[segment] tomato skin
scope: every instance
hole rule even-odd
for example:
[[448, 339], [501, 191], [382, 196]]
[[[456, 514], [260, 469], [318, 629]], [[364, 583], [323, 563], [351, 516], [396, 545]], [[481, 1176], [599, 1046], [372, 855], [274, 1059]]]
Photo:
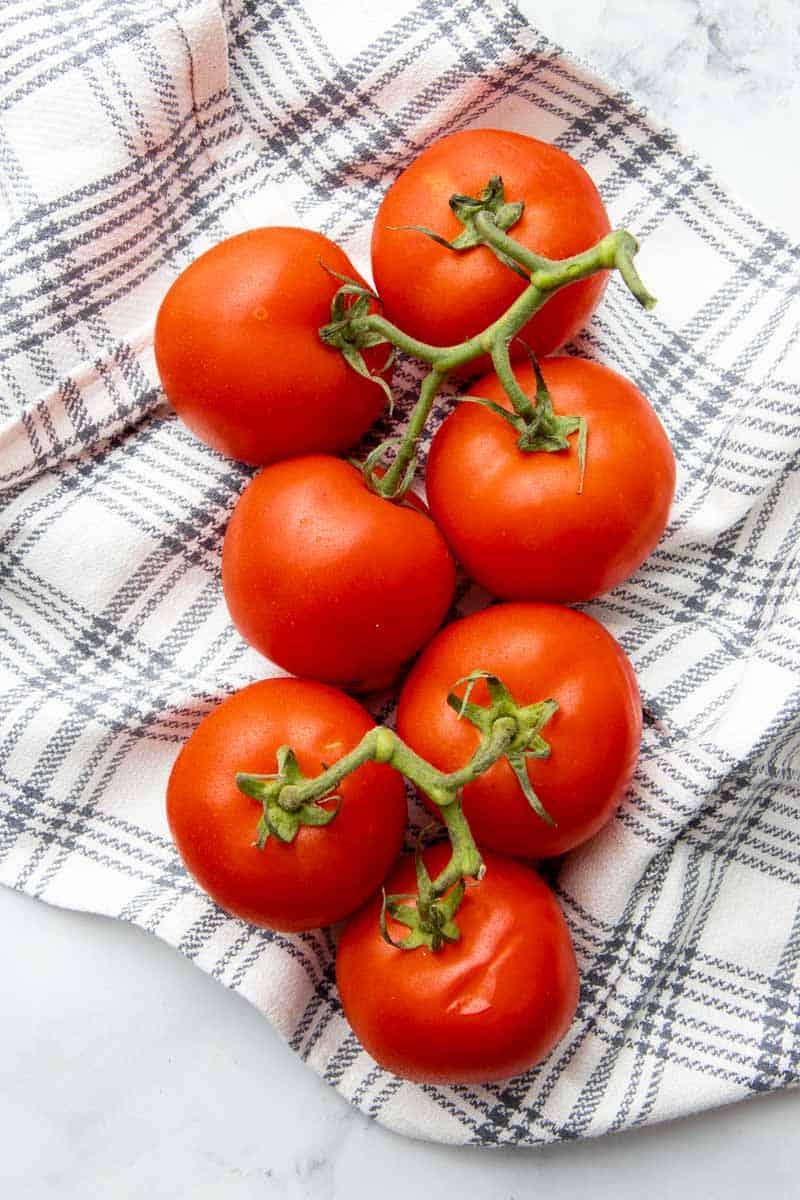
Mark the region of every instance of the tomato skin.
[[[570, 438], [570, 451], [526, 453], [517, 449], [517, 433], [504, 419], [475, 403], [463, 403], [442, 423], [432, 442], [426, 473], [427, 502], [436, 521], [467, 573], [493, 595], [507, 599], [538, 599], [565, 602], [585, 601], [610, 590], [637, 570], [665, 530], [675, 486], [675, 460], [669, 441], [654, 410], [634, 385], [602, 364], [576, 358], [554, 357], [539, 363], [557, 414], [584, 416], [589, 424], [583, 492], [579, 494], [577, 436]], [[497, 376], [489, 375], [472, 385], [469, 393], [511, 408]], [[515, 371], [527, 395], [536, 395], [534, 369], [527, 363]]]
[[[479, 129], [450, 134], [428, 147], [400, 175], [388, 191], [378, 211], [372, 236], [372, 271], [387, 317], [412, 336], [435, 345], [453, 345], [477, 334], [500, 316], [526, 287], [525, 282], [482, 245], [456, 254], [420, 233], [396, 228], [422, 224], [450, 241], [464, 229], [450, 209], [448, 200], [454, 192], [477, 197], [492, 175], [499, 174], [504, 181], [506, 201], [524, 200], [526, 206], [519, 221], [508, 231], [510, 237], [536, 253], [553, 259], [568, 257], [590, 248], [611, 230], [598, 190], [580, 164], [556, 146], [510, 131]], [[538, 354], [549, 354], [576, 335], [590, 319], [606, 288], [606, 271], [558, 291], [519, 333]], [[512, 344], [512, 354], [521, 350]]]
[[[398, 705], [397, 732], [412, 748], [444, 772], [457, 769], [469, 760], [478, 744], [479, 731], [450, 708], [445, 700], [454, 683], [476, 669], [497, 674], [520, 705], [553, 698], [560, 706], [541, 733], [552, 749], [549, 758], [527, 760], [531, 785], [557, 825], [550, 827], [532, 811], [508, 763], [503, 758], [463, 791], [463, 809], [478, 844], [503, 853], [534, 859], [562, 854], [594, 835], [612, 816], [628, 788], [636, 763], [641, 737], [641, 704], [636, 678], [626, 654], [602, 625], [587, 615], [553, 604], [518, 603], [497, 605], [452, 623], [439, 633], [416, 662], [403, 687]], [[480, 680], [470, 696], [476, 703], [488, 703], [487, 685]]]
[[[296, 228], [265, 227], [230, 237], [201, 255], [173, 282], [159, 310], [155, 331], [156, 360], [164, 391], [177, 413], [203, 442], [224, 454], [249, 463], [264, 464], [303, 453], [344, 451], [356, 442], [381, 413], [386, 400], [379, 386], [353, 372], [338, 351], [321, 343], [317, 329], [329, 321], [331, 300], [340, 283], [320, 263], [363, 283], [341, 249], [321, 234]], [[386, 359], [385, 348], [364, 352], [371, 370], [378, 369]]]
[[357, 701], [332, 688], [310, 681], [280, 678], [257, 682], [229, 696], [202, 721], [180, 751], [169, 778], [166, 809], [171, 832], [185, 865], [199, 884], [223, 909], [253, 924], [287, 932], [323, 927], [350, 914], [376, 889], [400, 851], [407, 817], [403, 778], [385, 766], [368, 763], [346, 778], [336, 790], [342, 799], [338, 815], [325, 827], [302, 826], [293, 842], [287, 845], [270, 835], [262, 851], [253, 845], [262, 805], [241, 793], [234, 782], [237, 771], [265, 774], [277, 771], [277, 749], [285, 743], [293, 748], [301, 769], [309, 776], [320, 774], [323, 762], [331, 765], [352, 748], [375, 723]]
[[[485, 855], [486, 875], [478, 886], [468, 887], [456, 917], [462, 938], [435, 953], [423, 947], [410, 951], [399, 950], [385, 943], [379, 929], [380, 897], [375, 897], [349, 921], [339, 941], [336, 964], [337, 982], [345, 1016], [364, 1047], [382, 1067], [410, 1080], [438, 1084], [483, 1083], [519, 1075], [543, 1059], [568, 1030], [576, 1010], [579, 991], [578, 972], [568, 928], [553, 894], [532, 868], [499, 856]], [[385, 884], [387, 894], [416, 891], [413, 858], [405, 856]], [[424, 855], [432, 876], [443, 867], [449, 854], [446, 846], [438, 846]], [[390, 932], [397, 941], [407, 934], [405, 927], [387, 917]]]
[[225, 535], [222, 562], [223, 589], [232, 619], [244, 638], [260, 652], [290, 672], [361, 690], [386, 685], [439, 627], [452, 600], [455, 583], [454, 563], [445, 542], [423, 506], [398, 505], [379, 498], [367, 488], [359, 471], [343, 460], [322, 456], [308, 456], [273, 465], [259, 473], [240, 496]]

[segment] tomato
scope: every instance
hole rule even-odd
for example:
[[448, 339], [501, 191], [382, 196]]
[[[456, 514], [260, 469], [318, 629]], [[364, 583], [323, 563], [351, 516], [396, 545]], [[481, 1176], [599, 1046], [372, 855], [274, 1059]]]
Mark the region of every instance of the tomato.
[[[454, 622], [439, 633], [416, 662], [402, 689], [397, 716], [397, 732], [410, 746], [439, 769], [450, 772], [466, 764], [480, 741], [478, 729], [448, 706], [446, 699], [456, 681], [478, 669], [498, 675], [520, 706], [551, 698], [560, 706], [541, 731], [551, 749], [550, 757], [528, 760], [528, 775], [534, 790], [556, 825], [550, 826], [533, 811], [507, 761], [503, 758], [463, 791], [463, 809], [478, 844], [512, 855], [537, 858], [562, 854], [590, 837], [611, 818], [629, 785], [637, 759], [641, 735], [641, 704], [634, 672], [624, 652], [602, 625], [587, 615], [554, 604], [501, 604]], [[485, 682], [478, 682], [470, 698], [481, 705], [489, 701]]]
[[[611, 230], [597, 189], [579, 163], [557, 147], [530, 137], [506, 131], [479, 128], [446, 136], [421, 153], [390, 187], [378, 211], [372, 236], [372, 270], [386, 316], [409, 334], [430, 344], [451, 345], [472, 337], [500, 317], [526, 286], [524, 281], [483, 245], [461, 252], [450, 251], [419, 232], [397, 229], [401, 226], [424, 225], [451, 242], [464, 228], [450, 209], [448, 200], [455, 193], [478, 197], [492, 175], [502, 176], [506, 201], [525, 201], [524, 211], [519, 220], [507, 234], [528, 249], [549, 258], [565, 258], [589, 249]], [[587, 323], [602, 297], [608, 274], [604, 272], [561, 289], [525, 326], [520, 335], [540, 354], [548, 354], [569, 340]]]
[[237, 789], [236, 772], [268, 774], [277, 770], [276, 752], [281, 745], [291, 745], [303, 773], [313, 777], [347, 753], [375, 723], [355, 700], [323, 684], [292, 679], [271, 679], [252, 684], [227, 698], [201, 722], [182, 749], [172, 769], [167, 791], [167, 812], [171, 832], [184, 863], [201, 887], [225, 910], [254, 924], [289, 931], [317, 928], [339, 920], [361, 905], [380, 883], [400, 851], [407, 815], [403, 779], [390, 768], [367, 762], [337, 786], [342, 805], [334, 819], [325, 827], [302, 825], [291, 844], [270, 836], [262, 850], [253, 845], [263, 806]]
[[[260, 465], [302, 453], [343, 451], [354, 444], [381, 413], [386, 400], [380, 386], [350, 369], [338, 351], [321, 343], [317, 329], [329, 321], [331, 300], [340, 284], [321, 264], [362, 282], [344, 253], [326, 237], [303, 229], [270, 227], [252, 230], [227, 239], [200, 256], [174, 281], [159, 310], [155, 331], [156, 360], [164, 391], [178, 414], [201, 440], [223, 454]], [[386, 361], [386, 347], [365, 351], [365, 361], [374, 372]]]
[[[568, 1030], [577, 1008], [579, 982], [575, 957], [567, 925], [552, 892], [531, 868], [499, 856], [485, 855], [486, 874], [480, 885], [468, 886], [455, 918], [462, 937], [435, 953], [425, 947], [403, 952], [383, 940], [379, 926], [380, 896], [373, 899], [347, 923], [337, 948], [336, 973], [344, 1014], [365, 1049], [386, 1069], [411, 1080], [439, 1084], [482, 1083], [518, 1075], [542, 1060]], [[414, 859], [407, 855], [386, 882], [387, 894], [415, 891]], [[443, 868], [449, 849], [440, 845], [424, 855], [431, 875]], [[388, 916], [389, 933], [399, 941], [409, 930]]]
[[398, 505], [380, 498], [367, 488], [359, 471], [343, 460], [324, 456], [310, 456], [272, 465], [258, 474], [239, 498], [224, 540], [222, 563], [223, 588], [232, 619], [246, 641], [287, 671], [362, 690], [386, 685], [439, 627], [452, 600], [455, 583], [454, 563], [445, 542], [421, 503]]
[[[463, 402], [441, 425], [431, 445], [426, 474], [427, 499], [433, 516], [469, 576], [497, 597], [513, 599], [541, 599], [568, 602], [587, 600], [610, 590], [633, 573], [656, 545], [666, 525], [675, 485], [675, 462], [669, 441], [653, 409], [633, 384], [600, 363], [558, 356], [539, 363], [557, 414], [585, 417], [588, 431], [583, 490], [578, 492], [580, 471], [575, 437], [568, 451], [526, 452], [517, 449], [517, 433], [503, 418], [475, 403]], [[492, 374], [472, 385], [470, 392], [510, 409], [500, 381]], [[533, 368], [528, 363], [515, 372], [525, 392], [533, 397], [537, 391]]]

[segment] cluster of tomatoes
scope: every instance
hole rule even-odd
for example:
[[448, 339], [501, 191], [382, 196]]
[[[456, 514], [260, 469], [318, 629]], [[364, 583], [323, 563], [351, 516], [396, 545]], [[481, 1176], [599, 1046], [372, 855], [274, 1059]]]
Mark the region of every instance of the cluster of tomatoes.
[[[504, 381], [488, 373], [469, 392], [491, 404], [459, 403], [434, 436], [425, 473], [429, 509], [411, 493], [392, 501], [377, 493], [358, 466], [340, 457], [381, 414], [392, 371], [379, 338], [364, 343], [360, 370], [318, 336], [338, 295], [366, 287], [340, 249], [321, 235], [301, 229], [264, 228], [230, 238], [196, 260], [173, 284], [158, 314], [155, 351], [164, 389], [177, 412], [207, 445], [261, 467], [235, 506], [224, 540], [221, 579], [232, 619], [246, 641], [295, 677], [258, 682], [228, 698], [204, 720], [180, 752], [169, 782], [168, 814], [175, 841], [190, 872], [223, 908], [256, 924], [293, 932], [350, 918], [337, 947], [337, 978], [345, 1016], [381, 1065], [410, 1078], [445, 1083], [508, 1078], [540, 1060], [566, 1032], [577, 1005], [578, 978], [567, 926], [550, 891], [530, 867], [514, 860], [561, 855], [595, 833], [613, 813], [631, 779], [642, 729], [637, 681], [622, 649], [598, 622], [561, 604], [595, 597], [631, 574], [655, 545], [666, 523], [675, 477], [673, 454], [656, 415], [633, 384], [600, 364], [550, 354], [583, 327], [603, 294], [605, 271], [558, 290], [520, 332], [540, 360], [513, 367], [520, 389], [581, 421], [588, 434], [582, 470], [574, 447], [530, 453], [499, 410], [513, 410]], [[502, 317], [530, 283], [483, 244], [455, 254], [447, 245], [461, 230], [447, 199], [478, 194], [491, 174], [502, 176], [508, 198], [525, 203], [509, 235], [539, 255], [558, 261], [588, 250], [611, 229], [598, 193], [583, 169], [563, 151], [521, 135], [483, 129], [444, 138], [419, 156], [391, 186], [376, 217], [371, 265], [384, 316], [412, 339], [449, 347], [468, 341]], [[479, 670], [498, 677], [521, 706], [552, 697], [559, 706], [545, 728], [549, 754], [529, 758], [527, 776], [553, 823], [534, 812], [509, 762], [502, 758], [464, 788], [461, 804], [488, 871], [479, 886], [468, 887], [458, 911], [459, 940], [406, 953], [394, 944], [408, 931], [385, 912], [378, 889], [407, 895], [415, 891], [415, 862], [398, 859], [407, 820], [404, 780], [385, 762], [364, 762], [319, 803], [320, 821], [301, 825], [292, 838], [255, 838], [260, 806], [236, 785], [239, 773], [274, 777], [281, 747], [291, 747], [299, 772], [313, 778], [351, 751], [374, 725], [365, 709], [347, 693], [385, 687], [420, 653], [400, 692], [396, 734], [440, 772], [456, 771], [474, 754], [480, 735], [446, 700], [457, 682]], [[501, 603], [439, 629], [454, 598], [455, 560]], [[446, 846], [425, 852], [431, 873], [442, 869]], [[485, 703], [489, 685], [475, 681], [471, 699]]]

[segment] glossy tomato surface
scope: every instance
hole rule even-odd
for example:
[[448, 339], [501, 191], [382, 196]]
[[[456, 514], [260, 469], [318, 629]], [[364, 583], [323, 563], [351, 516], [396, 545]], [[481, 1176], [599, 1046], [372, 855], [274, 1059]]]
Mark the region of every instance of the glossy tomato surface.
[[403, 779], [389, 768], [367, 762], [337, 787], [342, 806], [332, 822], [323, 827], [303, 826], [289, 845], [270, 835], [262, 850], [253, 845], [263, 806], [236, 788], [236, 772], [267, 774], [276, 772], [278, 747], [289, 744], [306, 776], [315, 776], [350, 751], [374, 724], [367, 712], [349, 696], [322, 684], [294, 679], [270, 679], [250, 685], [227, 698], [202, 721], [181, 750], [168, 781], [167, 810], [170, 829], [184, 863], [197, 882], [223, 909], [254, 924], [288, 932], [321, 927], [347, 916], [378, 887], [400, 850], [407, 814]]
[[[506, 201], [525, 201], [523, 216], [507, 233], [528, 249], [549, 258], [565, 258], [591, 248], [609, 232], [610, 225], [598, 191], [583, 167], [565, 152], [545, 142], [513, 132], [485, 129], [450, 134], [425, 149], [400, 175], [388, 191], [377, 213], [372, 238], [372, 272], [388, 318], [414, 337], [438, 345], [454, 345], [478, 333], [501, 315], [525, 288], [525, 282], [482, 245], [456, 254], [421, 233], [397, 227], [422, 224], [451, 242], [464, 228], [449, 208], [449, 197], [455, 193], [478, 197], [492, 175], [502, 176]], [[554, 295], [520, 332], [539, 355], [552, 352], [571, 338], [588, 322], [604, 291], [608, 274], [604, 272], [571, 285]]]
[[[499, 676], [521, 706], [552, 698], [560, 705], [541, 733], [552, 749], [549, 758], [528, 760], [528, 774], [536, 793], [556, 824], [551, 828], [532, 810], [505, 758], [463, 790], [463, 809], [478, 844], [512, 855], [540, 858], [561, 854], [591, 837], [611, 818], [626, 792], [636, 764], [641, 736], [641, 703], [634, 672], [623, 650], [602, 625], [587, 615], [556, 605], [515, 603], [498, 605], [452, 623], [439, 633], [416, 662], [403, 687], [397, 715], [397, 732], [413, 749], [443, 771], [453, 771], [466, 763], [477, 748], [479, 731], [447, 705], [447, 696], [457, 681], [479, 669]], [[489, 703], [485, 682], [478, 682], [470, 695], [475, 703]]]
[[246, 641], [287, 671], [360, 690], [386, 685], [439, 627], [451, 602], [455, 583], [454, 563], [445, 542], [421, 504], [395, 504], [380, 498], [366, 487], [359, 471], [343, 460], [325, 456], [308, 456], [273, 465], [258, 474], [239, 498], [224, 540], [222, 570], [224, 592], [233, 621]]
[[[577, 358], [554, 357], [539, 363], [557, 414], [585, 417], [588, 431], [583, 489], [581, 493], [576, 434], [570, 440], [570, 450], [525, 452], [517, 449], [518, 434], [503, 418], [474, 403], [462, 402], [441, 425], [432, 442], [426, 473], [427, 502], [436, 521], [469, 576], [499, 598], [578, 602], [604, 594], [635, 572], [660, 539], [666, 525], [675, 486], [675, 459], [667, 437], [652, 407], [632, 383], [601, 364]], [[470, 393], [510, 407], [499, 379], [492, 374], [471, 385]], [[521, 386], [532, 398], [537, 393], [533, 366], [526, 364], [515, 370]]]
[[[233, 236], [207, 251], [185, 269], [170, 288], [160, 308], [155, 329], [155, 356], [165, 394], [179, 415], [204, 443], [233, 458], [260, 465], [299, 454], [343, 451], [354, 444], [381, 413], [385, 400], [381, 387], [351, 370], [338, 351], [321, 343], [317, 329], [329, 321], [331, 300], [340, 284], [321, 264], [362, 282], [345, 254], [323, 235], [297, 228], [265, 227]], [[386, 359], [385, 348], [364, 353], [371, 370], [378, 369]]]
[[[468, 887], [456, 917], [462, 938], [435, 953], [424, 947], [408, 952], [391, 947], [382, 937], [379, 926], [380, 897], [375, 898], [350, 920], [339, 941], [336, 966], [337, 982], [345, 1015], [365, 1049], [384, 1068], [410, 1080], [437, 1084], [482, 1083], [517, 1076], [541, 1061], [567, 1032], [576, 1010], [579, 990], [578, 972], [568, 928], [552, 892], [531, 868], [498, 855], [485, 855], [486, 874], [481, 884]], [[385, 886], [388, 894], [416, 891], [413, 859], [406, 856], [391, 875]], [[449, 851], [442, 845], [425, 853], [427, 867], [433, 875], [445, 865]], [[390, 934], [399, 941], [408, 931], [402, 925], [387, 917]]]

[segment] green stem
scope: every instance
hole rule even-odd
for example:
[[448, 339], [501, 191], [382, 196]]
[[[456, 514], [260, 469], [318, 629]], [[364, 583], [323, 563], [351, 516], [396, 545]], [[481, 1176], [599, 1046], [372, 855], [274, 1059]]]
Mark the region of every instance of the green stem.
[[[385, 897], [380, 926], [387, 940], [408, 950], [424, 944], [435, 950], [460, 936], [453, 918], [464, 895], [464, 878], [481, 879], [485, 867], [461, 807], [461, 791], [505, 756], [535, 812], [550, 820], [530, 785], [525, 766], [526, 757], [545, 757], [550, 751], [539, 732], [558, 707], [552, 699], [520, 707], [497, 677], [480, 670], [457, 682], [468, 684], [462, 699], [454, 692], [449, 693], [446, 702], [480, 731], [480, 738], [475, 752], [464, 766], [447, 773], [439, 770], [409, 747], [393, 730], [379, 726], [368, 731], [354, 748], [315, 778], [305, 777], [290, 746], [281, 746], [277, 752], [278, 770], [274, 775], [236, 774], [238, 788], [264, 806], [254, 845], [262, 848], [270, 835], [291, 843], [303, 825], [324, 826], [334, 820], [339, 809], [319, 804], [334, 799], [333, 793], [346, 777], [369, 761], [387, 765], [407, 778], [439, 807], [450, 838], [451, 852], [447, 866], [431, 881], [419, 851], [417, 858], [418, 893], [416, 910], [398, 903], [403, 897]], [[394, 942], [386, 929], [386, 912], [407, 926], [410, 932], [402, 944]], [[486, 679], [490, 700], [487, 706], [469, 702], [470, 692], [477, 679]]]
[[[341, 782], [360, 767], [370, 761], [380, 761], [378, 747], [380, 728], [375, 728], [367, 733], [355, 747], [329, 767], [319, 776], [305, 780], [301, 783], [285, 784], [279, 789], [276, 798], [280, 806], [290, 812], [299, 811], [304, 805], [313, 803], [334, 792]], [[241, 789], [250, 780], [260, 780], [260, 777], [239, 773], [235, 776], [237, 784]], [[248, 794], [254, 795], [253, 791], [249, 789]]]
[[408, 469], [414, 458], [436, 395], [447, 375], [483, 354], [488, 354], [516, 412], [533, 426], [537, 421], [536, 410], [515, 379], [508, 352], [511, 341], [552, 295], [560, 289], [603, 270], [617, 269], [631, 292], [646, 309], [656, 303], [644, 286], [633, 264], [633, 257], [639, 248], [636, 239], [626, 230], [613, 230], [592, 248], [564, 260], [549, 260], [533, 253], [510, 237], [497, 226], [489, 213], [479, 212], [474, 219], [475, 228], [486, 245], [518, 263], [530, 272], [530, 283], [502, 315], [479, 334], [457, 345], [436, 346], [411, 337], [380, 315], [373, 314], [353, 319], [352, 326], [354, 336], [361, 338], [377, 335], [393, 346], [427, 363], [432, 369], [424, 379], [419, 398], [394, 459], [382, 478], [374, 477], [369, 481], [376, 491], [387, 498], [400, 499], [410, 484]]
[[[368, 731], [354, 748], [315, 778], [303, 778], [296, 766], [296, 761], [289, 748], [282, 748], [283, 757], [292, 763], [291, 781], [280, 770], [276, 776], [262, 776], [245, 773], [236, 774], [238, 788], [264, 805], [263, 826], [292, 841], [302, 823], [326, 824], [331, 814], [320, 817], [318, 802], [330, 796], [346, 777], [370, 761], [388, 765], [416, 785], [440, 808], [451, 840], [452, 852], [447, 866], [428, 888], [420, 909], [423, 920], [430, 919], [430, 906], [465, 876], [480, 878], [483, 872], [483, 862], [461, 808], [459, 795], [462, 788], [477, 778], [507, 752], [520, 734], [520, 723], [514, 717], [498, 716], [487, 733], [482, 735], [475, 753], [464, 767], [449, 773], [439, 771], [410, 747], [392, 730], [381, 726]], [[266, 835], [262, 835], [255, 844], [263, 846]]]
[[478, 213], [475, 218], [475, 226], [484, 242], [492, 248], [509, 257], [529, 271], [531, 283], [543, 291], [549, 292], [604, 269], [614, 268], [622, 240], [632, 236], [623, 230], [612, 231], [594, 246], [581, 253], [562, 260], [552, 260], [535, 254], [499, 229], [488, 213]]
[[443, 377], [457, 368], [466, 365], [481, 354], [490, 353], [496, 343], [503, 340], [510, 341], [545, 302], [549, 296], [534, 285], [529, 285], [498, 320], [494, 322], [479, 334], [461, 343], [448, 346], [437, 346], [419, 341], [410, 337], [382, 316], [374, 314], [355, 320], [352, 324], [355, 334], [379, 333], [387, 342], [429, 364]]
[[474, 754], [463, 767], [448, 773], [440, 771], [419, 755], [393, 731], [382, 726], [368, 731], [355, 747], [318, 776], [294, 782], [284, 782], [278, 777], [263, 777], [241, 773], [235, 778], [240, 790], [262, 802], [276, 804], [284, 812], [293, 814], [314, 812], [317, 802], [331, 795], [346, 777], [369, 761], [386, 764], [400, 773], [426, 794], [440, 809], [451, 840], [452, 851], [449, 863], [433, 883], [429, 900], [438, 898], [465, 876], [480, 878], [484, 869], [481, 857], [461, 808], [459, 795], [463, 787], [474, 781], [511, 749], [516, 740], [527, 737], [526, 725], [512, 716], [498, 716], [482, 736]]
[[410, 336], [379, 314], [370, 314], [369, 316], [358, 318], [350, 323], [353, 331], [357, 336], [363, 333], [374, 333], [380, 335], [384, 340], [405, 353], [422, 361], [434, 366], [448, 350], [458, 350], [460, 346], [450, 347], [440, 347], [421, 341]]
[[[346, 777], [370, 760], [387, 764], [407, 778], [441, 808], [451, 805], [459, 791], [477, 778], [506, 753], [519, 732], [517, 721], [512, 717], [500, 717], [494, 722], [489, 736], [482, 738], [470, 761], [454, 772], [446, 773], [439, 771], [404, 742], [394, 731], [384, 727], [378, 727], [369, 731], [354, 748], [319, 775], [294, 784], [284, 784], [277, 793], [277, 802], [288, 811], [297, 811], [303, 806], [317, 802], [332, 793]], [[242, 773], [237, 776], [237, 785], [247, 786], [248, 794], [254, 794], [247, 781], [263, 782], [259, 778]]]
[[459, 800], [441, 809], [442, 818], [447, 828], [452, 850], [451, 856], [446, 866], [433, 881], [432, 892], [435, 897], [443, 896], [450, 888], [466, 877], [481, 879], [484, 872], [484, 865]]
[[515, 411], [524, 421], [532, 426], [537, 423], [537, 410], [519, 384], [514, 373], [510, 358], [508, 345], [505, 341], [494, 345], [492, 352], [492, 360], [495, 371]]
[[436, 396], [443, 380], [443, 375], [435, 368], [427, 374], [423, 380], [419, 397], [411, 415], [400, 445], [391, 464], [382, 478], [373, 477], [371, 484], [377, 492], [387, 498], [400, 497], [406, 489], [403, 485], [410, 466], [415, 458], [419, 441], [423, 432]]
[[612, 231], [593, 247], [574, 256], [561, 260], [551, 260], [534, 254], [498, 228], [488, 213], [478, 213], [473, 220], [485, 243], [528, 269], [532, 285], [549, 295], [560, 288], [604, 270], [618, 269], [627, 287], [642, 306], [649, 310], [655, 306], [656, 300], [645, 287], [633, 263], [633, 259], [639, 249], [638, 240], [625, 229]]

